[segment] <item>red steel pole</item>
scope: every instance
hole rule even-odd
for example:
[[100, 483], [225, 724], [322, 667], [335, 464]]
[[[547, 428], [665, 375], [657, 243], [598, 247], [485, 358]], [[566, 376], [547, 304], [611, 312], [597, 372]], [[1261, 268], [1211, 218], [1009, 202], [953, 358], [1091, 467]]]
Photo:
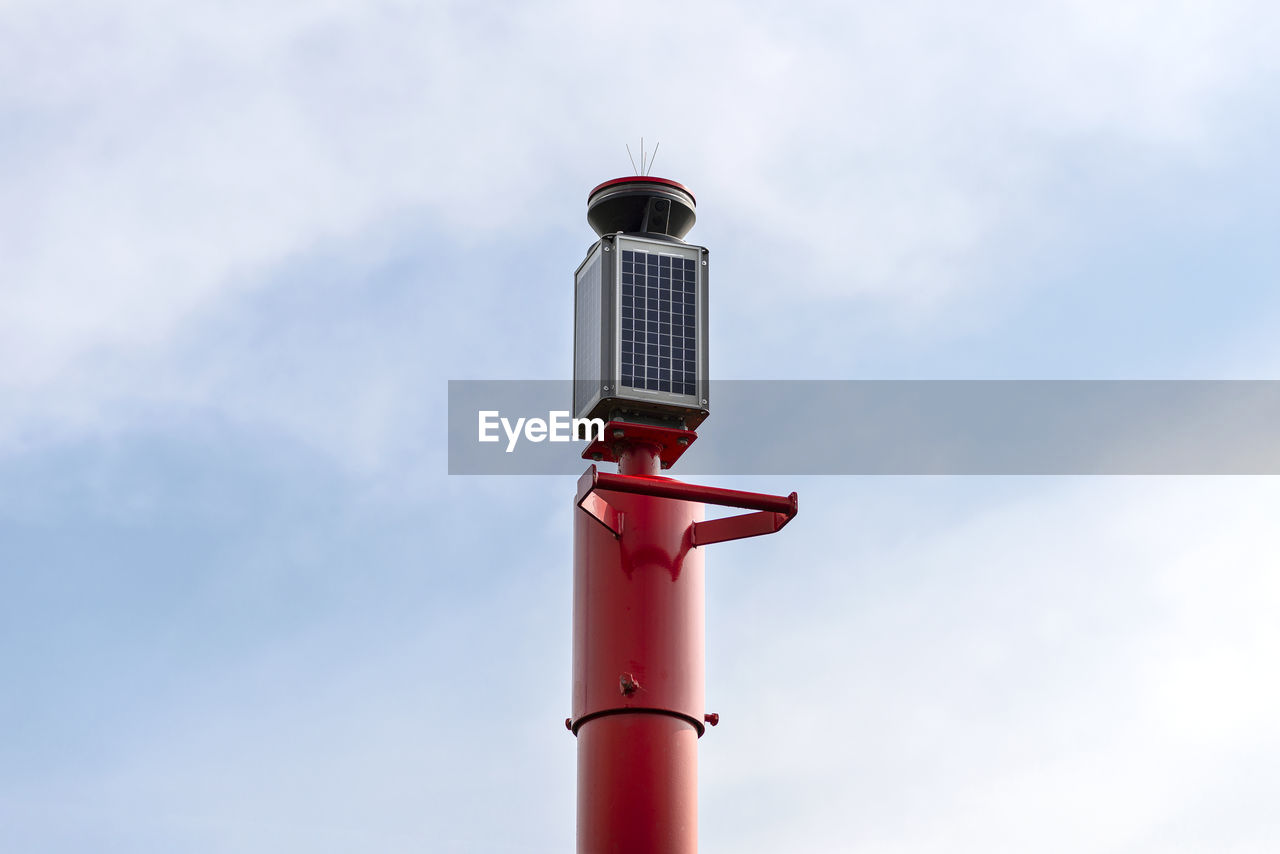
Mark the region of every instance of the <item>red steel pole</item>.
[[[620, 532], [612, 531], [585, 512], [575, 512], [574, 546], [573, 715], [568, 723], [578, 738], [577, 854], [694, 854], [697, 850], [697, 740], [704, 730], [705, 594], [702, 552], [693, 543], [694, 524], [703, 518], [702, 503], [600, 488], [597, 492], [621, 517]], [[661, 484], [658, 448], [645, 444], [627, 444], [619, 449], [619, 474], [645, 477]]]
[[[583, 453], [584, 459], [619, 462], [618, 474], [600, 473], [594, 464], [578, 479], [574, 513], [573, 670], [572, 715], [566, 722], [578, 741], [577, 854], [697, 854], [697, 740], [718, 717], [704, 709], [705, 630], [703, 546], [778, 532], [797, 515], [798, 495], [776, 496], [685, 483], [661, 476], [697, 438], [696, 429], [708, 415], [707, 334], [707, 249], [683, 243], [696, 218], [694, 196], [678, 183], [651, 176], [634, 176], [602, 183], [588, 197], [588, 221], [600, 239], [575, 273], [574, 412], [608, 421]], [[753, 511], [704, 521], [704, 505]]]

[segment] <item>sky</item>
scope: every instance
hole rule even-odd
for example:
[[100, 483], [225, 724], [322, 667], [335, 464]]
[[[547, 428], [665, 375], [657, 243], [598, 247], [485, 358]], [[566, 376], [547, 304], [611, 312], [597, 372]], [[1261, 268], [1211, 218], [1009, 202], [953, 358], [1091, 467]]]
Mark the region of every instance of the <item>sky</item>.
[[[694, 240], [714, 258], [710, 339], [713, 379], [1280, 379], [1280, 172], [1274, 152], [1280, 125], [1280, 12], [1264, 2], [930, 2], [472, 3], [3, 0], [0, 4], [0, 849], [25, 852], [562, 852], [573, 846], [574, 742], [568, 733], [572, 471], [545, 477], [448, 477], [444, 428], [448, 379], [567, 379], [571, 368], [572, 274], [594, 237], [584, 219], [587, 191], [631, 170], [623, 144], [661, 144], [653, 172], [685, 183], [699, 198]], [[831, 477], [715, 478], [731, 487], [800, 494], [801, 516], [777, 536], [717, 546], [708, 557], [708, 704], [722, 719], [700, 742], [701, 850], [713, 852], [1266, 852], [1280, 839], [1279, 484], [1274, 477]]]

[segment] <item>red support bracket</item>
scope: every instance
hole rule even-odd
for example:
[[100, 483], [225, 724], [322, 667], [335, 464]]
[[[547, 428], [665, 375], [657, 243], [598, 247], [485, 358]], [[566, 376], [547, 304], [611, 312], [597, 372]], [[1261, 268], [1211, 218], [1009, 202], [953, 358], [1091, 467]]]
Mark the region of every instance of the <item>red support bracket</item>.
[[577, 505], [612, 532], [615, 538], [620, 537], [622, 532], [624, 514], [612, 506], [602, 497], [593, 492], [583, 495], [580, 490]]
[[604, 490], [739, 508], [757, 512], [693, 523], [692, 544], [698, 546], [773, 533], [782, 529], [798, 513], [798, 495], [794, 492], [787, 497], [690, 484], [659, 477], [602, 473], [593, 464], [579, 477], [576, 504], [616, 535], [621, 536], [623, 516], [595, 491]]
[[721, 542], [774, 533], [778, 531], [788, 523], [792, 517], [786, 514], [766, 511], [760, 511], [751, 513], [694, 523], [692, 534], [692, 545], [696, 547]]
[[607, 422], [600, 437], [590, 443], [581, 455], [583, 459], [607, 462], [618, 462], [621, 448], [638, 443], [650, 444], [657, 447], [662, 469], [669, 469], [685, 452], [697, 438], [696, 431], [610, 420]]

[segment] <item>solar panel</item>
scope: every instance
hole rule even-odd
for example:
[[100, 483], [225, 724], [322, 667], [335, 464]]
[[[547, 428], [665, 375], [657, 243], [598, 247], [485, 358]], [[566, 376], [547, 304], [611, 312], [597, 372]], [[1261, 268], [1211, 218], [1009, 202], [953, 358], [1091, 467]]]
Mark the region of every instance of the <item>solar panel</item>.
[[594, 250], [577, 272], [575, 287], [574, 408], [575, 414], [580, 414], [583, 405], [598, 392], [602, 377], [601, 355], [603, 330], [602, 325], [602, 279], [603, 265], [600, 252]]
[[606, 235], [591, 248], [575, 274], [574, 417], [597, 417], [627, 420], [646, 419], [683, 423], [693, 430], [707, 415], [708, 391], [706, 347], [708, 271], [705, 248], [674, 241], [656, 241], [638, 235]]
[[656, 252], [625, 250], [621, 254], [620, 308], [621, 312], [621, 385], [633, 389], [688, 395], [696, 395], [697, 369], [697, 260]]

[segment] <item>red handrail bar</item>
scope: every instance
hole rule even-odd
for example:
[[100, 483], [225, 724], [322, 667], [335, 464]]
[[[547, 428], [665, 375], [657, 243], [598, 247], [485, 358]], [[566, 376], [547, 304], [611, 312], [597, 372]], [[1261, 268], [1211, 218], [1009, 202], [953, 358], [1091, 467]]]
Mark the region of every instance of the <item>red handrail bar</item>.
[[776, 532], [786, 525], [798, 512], [798, 497], [796, 491], [784, 496], [765, 494], [691, 484], [665, 478], [640, 475], [625, 475], [600, 472], [592, 464], [579, 479], [576, 503], [612, 531], [617, 537], [621, 535], [621, 515], [599, 496], [593, 494], [598, 490], [611, 491], [738, 508], [757, 511], [746, 515], [695, 523], [693, 527], [693, 543], [699, 545]]
[[786, 496], [765, 494], [685, 483], [671, 479], [634, 475], [624, 475], [601, 472], [592, 464], [581, 477], [578, 484], [578, 504], [589, 493], [595, 490], [604, 490], [705, 503], [714, 505], [780, 513], [793, 518], [798, 511], [798, 494], [793, 492]]

